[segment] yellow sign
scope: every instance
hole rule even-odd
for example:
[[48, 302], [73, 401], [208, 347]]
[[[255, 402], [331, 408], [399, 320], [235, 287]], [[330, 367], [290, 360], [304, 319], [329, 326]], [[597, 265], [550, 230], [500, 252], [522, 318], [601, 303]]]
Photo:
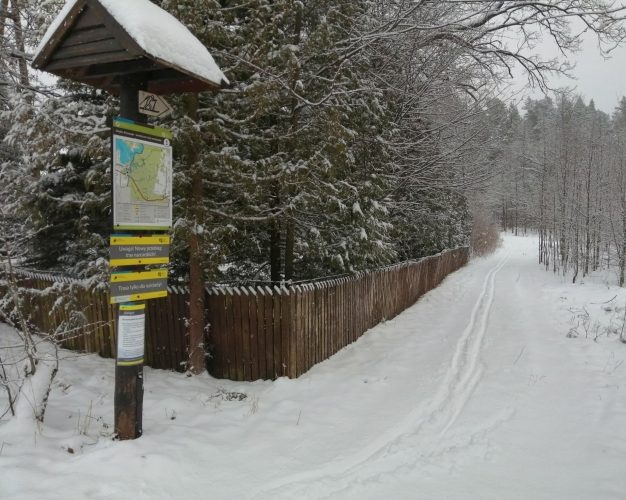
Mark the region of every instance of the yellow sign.
[[113, 304], [146, 300], [165, 297], [167, 296], [167, 285], [168, 269], [159, 269], [157, 270], [138, 272], [130, 272], [112, 273], [111, 277], [110, 292], [111, 297], [110, 302]]
[[142, 265], [165, 264], [169, 263], [169, 253], [170, 237], [167, 235], [143, 236], [112, 236], [110, 240], [110, 267], [117, 267], [137, 265]]

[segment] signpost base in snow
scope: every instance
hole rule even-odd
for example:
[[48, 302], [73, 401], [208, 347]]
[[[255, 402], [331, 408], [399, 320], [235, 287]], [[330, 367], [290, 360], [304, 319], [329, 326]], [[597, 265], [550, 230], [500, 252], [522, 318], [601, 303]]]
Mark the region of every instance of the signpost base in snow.
[[118, 439], [136, 439], [142, 435], [143, 379], [143, 371], [145, 336], [145, 314], [146, 306], [145, 302], [135, 302], [120, 305], [118, 314], [117, 327], [117, 350], [114, 407], [115, 431]]
[[136, 439], [142, 436], [143, 381], [143, 365], [138, 366], [116, 366], [115, 373], [115, 387], [114, 408], [115, 430], [116, 437], [121, 440]]

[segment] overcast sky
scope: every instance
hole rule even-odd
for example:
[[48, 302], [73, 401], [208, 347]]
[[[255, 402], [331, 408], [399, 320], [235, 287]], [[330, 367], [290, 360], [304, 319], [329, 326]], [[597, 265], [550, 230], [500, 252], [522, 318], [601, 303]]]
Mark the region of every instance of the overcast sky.
[[[581, 52], [574, 54], [570, 61], [576, 62], [576, 68], [572, 71], [577, 80], [553, 77], [549, 79], [551, 87], [577, 87], [577, 93], [582, 95], [587, 103], [592, 98], [597, 108], [611, 114], [621, 97], [626, 95], [626, 47], [621, 47], [612, 51], [610, 60], [605, 60], [600, 53], [595, 36], [586, 33], [584, 41], [581, 47]], [[546, 40], [537, 50], [542, 56], [555, 57], [558, 53], [553, 44]], [[524, 87], [527, 81], [520, 70], [515, 79], [515, 86], [520, 89]], [[542, 94], [538, 91], [522, 91], [536, 98], [541, 98]]]

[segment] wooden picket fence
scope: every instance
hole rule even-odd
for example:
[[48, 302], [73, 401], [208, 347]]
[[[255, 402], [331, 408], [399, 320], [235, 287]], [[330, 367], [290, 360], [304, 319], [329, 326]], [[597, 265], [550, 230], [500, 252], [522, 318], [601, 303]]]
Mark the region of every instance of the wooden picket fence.
[[[392, 318], [416, 302], [420, 296], [436, 287], [445, 277], [467, 263], [469, 256], [469, 248], [459, 248], [419, 260], [361, 273], [347, 277], [291, 286], [211, 287], [206, 289], [207, 347], [209, 372], [215, 377], [241, 381], [284, 377], [296, 378], [356, 340], [365, 332], [381, 322]], [[104, 291], [88, 291], [80, 282], [45, 274], [20, 271], [20, 284], [33, 290], [27, 305], [30, 320], [43, 332], [64, 331], [64, 346], [77, 351], [98, 353], [104, 357], [116, 357], [115, 307], [108, 304], [108, 294]], [[148, 301], [146, 327], [146, 364], [155, 368], [183, 371], [188, 359], [189, 345], [186, 325], [189, 307], [188, 289], [181, 287], [170, 287], [168, 298]], [[60, 294], [71, 297], [65, 302], [57, 301]]]

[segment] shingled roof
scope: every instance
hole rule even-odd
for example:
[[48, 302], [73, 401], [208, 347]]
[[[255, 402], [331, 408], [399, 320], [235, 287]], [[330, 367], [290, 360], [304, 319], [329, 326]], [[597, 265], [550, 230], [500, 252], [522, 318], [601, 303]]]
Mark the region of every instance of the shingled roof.
[[121, 76], [142, 73], [147, 81], [147, 90], [159, 94], [216, 90], [226, 85], [228, 81], [205, 46], [178, 20], [148, 0], [69, 0], [49, 28], [37, 49], [33, 64], [35, 68], [117, 94], [121, 83]]

